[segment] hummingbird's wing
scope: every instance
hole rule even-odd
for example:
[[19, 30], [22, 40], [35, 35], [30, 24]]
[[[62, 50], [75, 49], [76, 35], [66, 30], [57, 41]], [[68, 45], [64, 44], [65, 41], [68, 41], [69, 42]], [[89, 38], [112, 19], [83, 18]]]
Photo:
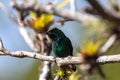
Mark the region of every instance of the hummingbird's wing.
[[73, 54], [73, 48], [70, 40], [66, 37], [61, 37], [63, 38], [59, 38], [55, 41], [54, 42], [53, 50], [56, 56], [61, 57], [65, 57], [74, 55]]

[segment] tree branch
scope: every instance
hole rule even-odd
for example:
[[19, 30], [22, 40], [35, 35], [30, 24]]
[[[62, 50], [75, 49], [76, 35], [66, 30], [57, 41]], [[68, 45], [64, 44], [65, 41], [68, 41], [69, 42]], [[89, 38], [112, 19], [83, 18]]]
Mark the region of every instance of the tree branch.
[[20, 4], [16, 2], [12, 2], [12, 6], [19, 11], [19, 10], [22, 11], [32, 10], [36, 12], [46, 13], [53, 14], [57, 16], [59, 16], [63, 18], [66, 18], [72, 20], [78, 21], [82, 23], [87, 22], [85, 21], [90, 21], [94, 20], [92, 21], [96, 20], [96, 17], [91, 15], [85, 14], [86, 13], [75, 12], [73, 15], [73, 12], [72, 14], [70, 10], [66, 9], [59, 9], [54, 6], [50, 5], [39, 4], [41, 5], [34, 3], [22, 3]]
[[97, 58], [96, 62], [101, 64], [112, 63], [119, 63], [120, 61], [120, 54], [118, 54], [114, 55], [102, 56], [98, 57], [98, 60]]
[[117, 38], [117, 35], [116, 34], [112, 34], [105, 44], [102, 46], [99, 52], [99, 55], [102, 55], [108, 51], [115, 42]]
[[118, 13], [114, 12], [116, 11], [105, 9], [107, 8], [103, 8], [97, 0], [87, 0], [91, 5], [95, 10], [96, 8], [96, 10], [100, 16], [101, 15], [104, 19], [110, 20], [108, 21], [112, 21], [118, 23], [119, 23], [120, 19], [120, 15], [119, 17]]
[[42, 72], [39, 77], [39, 80], [51, 80], [51, 63], [48, 61], [44, 61], [43, 68], [42, 67]]
[[22, 24], [23, 23], [19, 23], [19, 25], [18, 26], [20, 27], [18, 27], [19, 31], [24, 39], [26, 43], [27, 43], [30, 48], [31, 49], [36, 52], [40, 51], [38, 50], [40, 49], [36, 47], [33, 40], [32, 40], [28, 34], [27, 30], [25, 28]]
[[[47, 61], [44, 61], [42, 70], [40, 71], [42, 71], [39, 76], [39, 80], [51, 80], [51, 62]], [[38, 33], [39, 39], [41, 37], [45, 37], [47, 40], [49, 44], [49, 46], [44, 44], [43, 43], [44, 47], [47, 46], [47, 51], [42, 51], [47, 53], [43, 55], [49, 56], [51, 51], [52, 44], [50, 39], [47, 34], [46, 36], [44, 33], [39, 35]], [[43, 41], [40, 42], [46, 43], [45, 42], [44, 38]], [[40, 37], [40, 35], [41, 35], [41, 36]], [[43, 35], [45, 36], [42, 36]], [[42, 46], [41, 45], [41, 47], [42, 47]]]
[[[64, 65], [75, 64], [82, 64], [83, 62], [83, 56], [75, 57], [70, 57], [60, 58], [56, 57], [56, 58], [52, 56], [45, 56], [38, 53], [32, 52], [20, 51], [12, 52], [6, 49], [2, 46], [2, 42], [0, 42], [0, 56], [4, 56], [7, 55], [20, 58], [28, 57], [29, 58], [38, 59], [42, 61], [56, 62], [58, 66]], [[116, 55], [103, 56], [97, 57], [99, 58], [95, 61], [100, 64], [111, 63], [119, 63], [120, 61], [120, 54], [118, 54]]]

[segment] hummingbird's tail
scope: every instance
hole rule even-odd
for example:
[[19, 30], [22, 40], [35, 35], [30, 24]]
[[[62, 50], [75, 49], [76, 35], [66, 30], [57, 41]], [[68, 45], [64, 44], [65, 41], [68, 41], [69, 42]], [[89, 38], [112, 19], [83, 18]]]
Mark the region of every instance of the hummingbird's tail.
[[72, 68], [72, 69], [75, 73], [76, 70], [76, 67], [73, 63]]

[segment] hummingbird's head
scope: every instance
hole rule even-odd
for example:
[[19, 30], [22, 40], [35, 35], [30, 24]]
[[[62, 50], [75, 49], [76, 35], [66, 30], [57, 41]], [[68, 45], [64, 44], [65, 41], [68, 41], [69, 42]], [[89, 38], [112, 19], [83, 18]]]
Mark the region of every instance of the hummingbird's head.
[[55, 40], [61, 37], [64, 37], [65, 36], [63, 32], [60, 30], [56, 28], [53, 29], [47, 32], [48, 36], [53, 40]]

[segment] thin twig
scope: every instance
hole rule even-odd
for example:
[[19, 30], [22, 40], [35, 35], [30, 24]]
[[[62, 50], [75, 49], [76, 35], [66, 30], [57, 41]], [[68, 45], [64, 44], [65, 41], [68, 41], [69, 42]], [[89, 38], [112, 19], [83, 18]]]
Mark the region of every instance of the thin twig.
[[25, 41], [28, 45], [33, 51], [38, 52], [39, 50], [40, 49], [36, 48], [33, 41], [28, 34], [24, 26], [20, 25], [22, 26], [18, 25], [21, 27], [19, 27], [19, 31], [24, 39]]
[[[39, 80], [51, 80], [51, 62], [47, 61], [44, 61], [43, 65], [42, 72], [39, 77]], [[49, 36], [43, 33], [42, 35], [44, 35], [40, 37], [43, 37], [43, 41], [40, 42], [45, 43], [44, 37], [45, 39], [46, 37], [46, 39], [48, 43], [48, 44], [45, 45], [44, 43], [44, 47], [47, 47], [47, 51], [43, 50], [47, 53], [43, 55], [49, 56], [51, 51], [51, 45], [52, 47], [51, 43], [51, 39], [48, 37]], [[39, 34], [38, 35], [39, 37]], [[42, 45], [41, 46], [42, 48]]]
[[9, 18], [13, 20], [14, 23], [15, 21], [15, 24], [19, 24], [18, 23], [17, 19], [13, 13], [8, 10], [2, 2], [0, 2], [0, 8], [7, 14]]
[[51, 72], [50, 74], [51, 70], [51, 63], [47, 61], [44, 61], [42, 72], [39, 77], [39, 80], [51, 80], [51, 74], [50, 76]]
[[70, 6], [71, 12], [75, 13], [76, 9], [76, 0], [70, 0]]
[[96, 8], [96, 10], [99, 14], [100, 15], [105, 19], [109, 20], [110, 21], [114, 21], [112, 22], [119, 23], [120, 22], [120, 18], [119, 14], [112, 10], [109, 10], [105, 8], [103, 8], [97, 0], [87, 0], [92, 6], [95, 10]]
[[107, 41], [102, 47], [99, 52], [99, 55], [102, 55], [108, 51], [108, 49], [110, 49], [112, 45], [113, 45], [117, 38], [117, 36], [118, 35], [115, 34], [111, 35], [109, 39]]
[[44, 39], [44, 34], [40, 33], [42, 34], [39, 34], [37, 35], [39, 39], [39, 43], [40, 45], [39, 44], [40, 48], [40, 53], [44, 53], [45, 52], [45, 48]]

